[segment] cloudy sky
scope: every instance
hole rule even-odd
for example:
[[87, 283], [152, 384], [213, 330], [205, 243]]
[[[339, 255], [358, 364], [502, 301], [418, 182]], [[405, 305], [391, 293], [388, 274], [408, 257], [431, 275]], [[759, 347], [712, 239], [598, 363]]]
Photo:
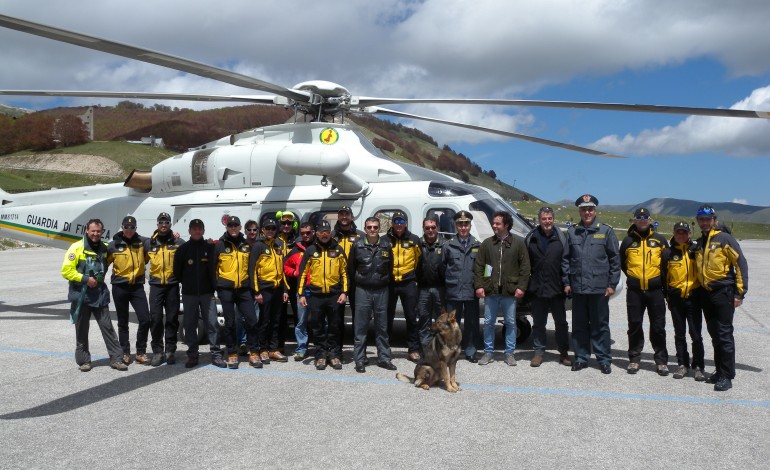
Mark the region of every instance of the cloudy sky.
[[[330, 80], [346, 86], [355, 96], [491, 98], [590, 101], [770, 110], [770, 2], [714, 0], [651, 2], [607, 0], [555, 1], [438, 0], [316, 1], [212, 1], [182, 0], [131, 2], [105, 0], [72, 2], [0, 0], [0, 13], [171, 54], [242, 73], [286, 87], [310, 79]], [[770, 206], [770, 120], [552, 109], [413, 105], [399, 110], [454, 120], [576, 144], [629, 157], [619, 161], [422, 122], [408, 122], [497, 173], [500, 178], [547, 201], [571, 200], [588, 191], [605, 203], [638, 203], [657, 196], [716, 202], [729, 201]], [[48, 89], [233, 94], [261, 93], [0, 28], [0, 89]], [[94, 99], [74, 100], [33, 99], [4, 96], [0, 103], [34, 109], [101, 102]], [[221, 106], [168, 102], [173, 106]], [[101, 100], [102, 105], [113, 105], [116, 100]]]

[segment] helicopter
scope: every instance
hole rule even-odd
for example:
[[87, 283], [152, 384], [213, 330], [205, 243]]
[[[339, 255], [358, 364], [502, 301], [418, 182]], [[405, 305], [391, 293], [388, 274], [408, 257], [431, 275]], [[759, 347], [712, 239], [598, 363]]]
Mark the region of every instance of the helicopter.
[[517, 133], [398, 111], [382, 106], [416, 103], [544, 107], [768, 119], [770, 114], [763, 111], [589, 102], [485, 99], [442, 99], [366, 97], [352, 94], [346, 87], [329, 81], [309, 80], [288, 88], [228, 70], [146, 49], [0, 14], [0, 26], [41, 37], [152, 64], [265, 93], [270, 95], [219, 95], [125, 92], [42, 90], [0, 90], [1, 95], [150, 99], [271, 104], [293, 109], [294, 122], [262, 127], [226, 136], [160, 162], [150, 170], [135, 170], [121, 183], [13, 194], [0, 190], [0, 236], [64, 249], [84, 236], [86, 220], [99, 217], [105, 224], [104, 239], [110, 239], [119, 229], [122, 218], [129, 213], [137, 219], [139, 230], [152, 228], [160, 211], [170, 213], [174, 225], [185, 226], [193, 219], [202, 219], [211, 234], [223, 226], [230, 215], [257, 220], [275, 216], [278, 211], [291, 210], [303, 221], [330, 220], [333, 226], [339, 207], [350, 206], [356, 221], [371, 216], [381, 218], [383, 233], [393, 212], [402, 210], [408, 217], [408, 228], [419, 234], [423, 217], [437, 217], [442, 236], [449, 237], [455, 234], [453, 215], [463, 209], [474, 214], [473, 234], [481, 240], [492, 235], [491, 220], [495, 211], [506, 210], [515, 215], [512, 231], [524, 237], [534, 226], [493, 191], [415, 165], [395, 161], [376, 148], [347, 117], [359, 115], [389, 116], [438, 123], [537, 143], [605, 158], [624, 158], [598, 150]]

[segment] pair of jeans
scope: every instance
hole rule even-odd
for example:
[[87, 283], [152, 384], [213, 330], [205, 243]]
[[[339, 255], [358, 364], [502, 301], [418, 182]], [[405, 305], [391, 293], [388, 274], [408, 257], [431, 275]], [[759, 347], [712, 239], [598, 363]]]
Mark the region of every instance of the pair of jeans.
[[514, 353], [516, 344], [516, 298], [512, 296], [500, 295], [489, 295], [485, 297], [483, 337], [485, 353], [494, 353], [495, 327], [498, 309], [502, 309], [505, 331], [505, 354]]
[[299, 297], [297, 294], [296, 299], [297, 299], [296, 303], [297, 307], [296, 314], [295, 334], [297, 346], [296, 345], [295, 353], [306, 353], [308, 346], [308, 326], [307, 321], [308, 307], [303, 307], [299, 302]]
[[462, 342], [462, 347], [467, 358], [475, 356], [480, 340], [479, 302], [477, 298], [473, 300], [446, 300], [446, 308], [448, 312], [456, 311], [456, 320], [463, 323]]
[[366, 352], [367, 335], [371, 318], [373, 313], [375, 332], [375, 342], [377, 349], [378, 362], [389, 362], [392, 358], [387, 327], [387, 312], [389, 289], [387, 286], [379, 288], [372, 288], [356, 287], [356, 309], [354, 313], [354, 359], [357, 364], [361, 363], [365, 360]]

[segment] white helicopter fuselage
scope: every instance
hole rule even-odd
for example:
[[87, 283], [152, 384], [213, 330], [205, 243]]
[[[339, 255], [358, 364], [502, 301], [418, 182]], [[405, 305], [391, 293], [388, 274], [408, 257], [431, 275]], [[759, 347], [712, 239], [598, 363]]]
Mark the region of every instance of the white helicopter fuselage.
[[[159, 212], [169, 212], [176, 229], [184, 238], [189, 221], [196, 218], [204, 221], [207, 237], [218, 238], [224, 231], [224, 220], [231, 215], [238, 216], [244, 224], [249, 218], [257, 221], [278, 211], [291, 210], [302, 220], [336, 219], [337, 210], [344, 204], [352, 208], [355, 221], [361, 226], [364, 218], [375, 215], [382, 219], [384, 230], [393, 211], [400, 210], [408, 214], [410, 231], [420, 234], [422, 219], [429, 215], [439, 217], [441, 232], [454, 234], [453, 213], [469, 209], [474, 215], [474, 233], [481, 238], [491, 235], [491, 215], [496, 209], [516, 212], [495, 193], [478, 186], [467, 184], [437, 172], [392, 160], [375, 148], [362, 133], [350, 125], [315, 122], [276, 125], [256, 129], [224, 138], [170, 158], [156, 165], [151, 172], [135, 172], [123, 183], [15, 194], [1, 193], [0, 236], [46, 245], [65, 248], [84, 235], [86, 222], [95, 217], [105, 224], [104, 239], [109, 240], [119, 230], [122, 218], [130, 214], [136, 218], [140, 235], [150, 235], [155, 228]], [[524, 235], [530, 228], [523, 218], [515, 216], [514, 231]]]

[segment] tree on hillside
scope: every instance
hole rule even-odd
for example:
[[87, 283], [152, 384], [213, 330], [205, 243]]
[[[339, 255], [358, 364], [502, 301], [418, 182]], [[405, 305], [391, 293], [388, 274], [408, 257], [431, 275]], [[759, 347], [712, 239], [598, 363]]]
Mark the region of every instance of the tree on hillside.
[[46, 116], [39, 113], [33, 113], [17, 120], [18, 130], [18, 136], [16, 150], [22, 150], [26, 149], [38, 151], [43, 150], [49, 150], [55, 148], [54, 131], [54, 125], [55, 119], [50, 116]]
[[55, 123], [54, 128], [54, 134], [59, 141], [60, 145], [65, 147], [82, 144], [86, 143], [88, 134], [85, 124], [78, 117], [71, 115], [61, 116]]
[[16, 120], [10, 116], [4, 115], [0, 115], [0, 155], [12, 153], [16, 150]]

